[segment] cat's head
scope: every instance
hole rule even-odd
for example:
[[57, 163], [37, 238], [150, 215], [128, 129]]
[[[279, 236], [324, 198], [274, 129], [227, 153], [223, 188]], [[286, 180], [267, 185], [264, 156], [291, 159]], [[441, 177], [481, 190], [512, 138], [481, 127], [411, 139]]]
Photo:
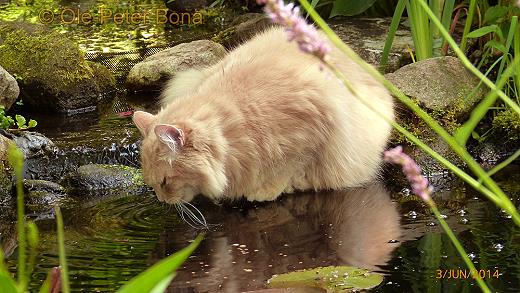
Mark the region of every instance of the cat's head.
[[141, 162], [144, 181], [154, 189], [159, 200], [172, 204], [182, 201], [190, 201], [198, 194], [203, 194], [211, 198], [216, 198], [222, 195], [227, 183], [222, 162], [222, 147], [211, 131], [186, 122], [173, 124], [161, 123], [156, 115], [136, 110], [133, 117], [133, 121], [144, 137], [141, 147]]

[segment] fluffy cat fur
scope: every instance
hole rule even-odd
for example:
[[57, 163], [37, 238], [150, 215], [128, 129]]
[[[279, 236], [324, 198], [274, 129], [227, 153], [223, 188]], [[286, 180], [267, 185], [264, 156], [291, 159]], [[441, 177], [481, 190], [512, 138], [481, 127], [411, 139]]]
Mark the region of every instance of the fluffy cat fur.
[[[212, 199], [245, 197], [249, 200], [263, 201], [276, 199], [280, 194], [301, 190], [337, 189], [362, 185], [377, 176], [381, 160], [381, 154], [391, 131], [390, 125], [359, 101], [314, 57], [300, 51], [294, 42], [288, 42], [283, 28], [270, 28], [231, 52], [220, 62], [208, 68], [180, 73], [167, 85], [163, 94], [163, 109], [156, 115], [139, 111], [134, 114], [134, 122], [144, 136], [141, 148], [142, 166], [145, 181], [154, 188], [159, 199], [171, 203], [191, 200], [197, 194], [202, 194]], [[393, 117], [393, 101], [386, 89], [356, 64], [334, 48], [329, 58], [349, 79], [359, 93], [369, 99], [371, 105], [389, 117]]]

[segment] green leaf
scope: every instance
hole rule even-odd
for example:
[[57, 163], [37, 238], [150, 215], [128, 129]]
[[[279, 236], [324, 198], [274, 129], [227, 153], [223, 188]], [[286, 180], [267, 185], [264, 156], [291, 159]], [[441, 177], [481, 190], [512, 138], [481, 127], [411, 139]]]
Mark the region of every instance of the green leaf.
[[24, 117], [21, 115], [15, 115], [16, 122], [16, 126], [17, 124], [18, 128], [22, 128], [26, 126], [26, 121], [25, 117]]
[[28, 123], [28, 128], [33, 128], [37, 126], [37, 121], [36, 121], [32, 119], [30, 119]]
[[491, 25], [483, 27], [482, 27], [471, 32], [466, 36], [469, 38], [478, 38], [490, 33], [497, 33], [501, 35], [501, 31], [499, 27], [496, 25]]
[[372, 6], [377, 0], [367, 0], [363, 1], [353, 0], [343, 0], [341, 1], [334, 1], [332, 9], [329, 17], [331, 18], [338, 15], [347, 16], [352, 16], [357, 15], [363, 12]]
[[497, 20], [506, 16], [508, 11], [508, 6], [497, 5], [492, 7], [491, 7], [486, 10], [484, 18], [484, 23], [487, 24], [493, 24], [497, 22]]
[[204, 234], [199, 234], [195, 240], [190, 245], [157, 263], [153, 266], [132, 279], [117, 291], [119, 293], [138, 293], [157, 292], [156, 290], [165, 284], [167, 279], [171, 280], [177, 268], [184, 263], [184, 262], [193, 252], [203, 239]]
[[331, 292], [335, 292], [347, 290], [360, 290], [372, 288], [380, 284], [383, 280], [383, 276], [379, 274], [370, 272], [366, 270], [353, 267], [341, 266], [330, 266], [298, 271], [274, 276], [268, 280], [268, 287], [273, 288], [320, 288]]
[[487, 44], [484, 45], [485, 49], [486, 47], [490, 47], [494, 48], [498, 50], [502, 53], [505, 54], [507, 53], [507, 49], [506, 49], [505, 45], [495, 40], [491, 40], [485, 43]]
[[155, 287], [151, 289], [149, 293], [164, 293], [167, 288], [176, 275], [176, 273], [174, 273], [169, 276], [165, 278], [157, 284], [156, 285]]
[[0, 292], [5, 293], [17, 293], [17, 290], [15, 281], [11, 278], [8, 277], [4, 275], [0, 275]]

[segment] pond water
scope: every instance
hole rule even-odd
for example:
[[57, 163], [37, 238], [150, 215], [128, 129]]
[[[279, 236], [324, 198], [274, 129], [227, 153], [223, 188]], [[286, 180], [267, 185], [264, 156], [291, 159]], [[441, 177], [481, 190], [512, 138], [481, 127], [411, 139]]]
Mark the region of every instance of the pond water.
[[[211, 227], [201, 245], [183, 266], [170, 286], [167, 292], [241, 292], [265, 289], [267, 280], [273, 275], [301, 269], [333, 265], [350, 265], [366, 268], [386, 275], [383, 283], [370, 292], [473, 292], [479, 290], [472, 279], [437, 278], [438, 270], [464, 270], [465, 266], [448, 238], [428, 211], [397, 181], [388, 179], [386, 183], [374, 183], [370, 187], [341, 191], [287, 195], [275, 202], [261, 203], [236, 202], [214, 203], [198, 197], [194, 203], [203, 213]], [[142, 194], [130, 196], [123, 193], [105, 194], [96, 199], [78, 199], [79, 204], [64, 208], [66, 248], [73, 292], [113, 292], [128, 280], [159, 260], [188, 245], [200, 231], [181, 220], [174, 207], [158, 202], [152, 192]], [[452, 183], [452, 190], [442, 190], [436, 193], [436, 199], [446, 219], [464, 245], [477, 267], [489, 271], [491, 275], [486, 281], [498, 292], [520, 292], [520, 245], [518, 229], [506, 215], [460, 183]], [[98, 134], [105, 138], [104, 143], [119, 142], [120, 136], [106, 134], [118, 126], [122, 130], [117, 133], [134, 132], [129, 119], [109, 115], [91, 123], [76, 123], [69, 128], [62, 128], [55, 122], [43, 122], [40, 129], [62, 147], [70, 146], [71, 141], [76, 145], [88, 145]], [[41, 233], [41, 244], [31, 285], [32, 290], [37, 289], [50, 269], [58, 265], [55, 224], [54, 218], [41, 216], [37, 223]], [[518, 166], [512, 166], [499, 181], [509, 194], [518, 196]], [[14, 269], [16, 265], [15, 240], [9, 241], [1, 241], [11, 243], [6, 250], [13, 252], [7, 263]], [[4, 238], [8, 231], [1, 231]]]

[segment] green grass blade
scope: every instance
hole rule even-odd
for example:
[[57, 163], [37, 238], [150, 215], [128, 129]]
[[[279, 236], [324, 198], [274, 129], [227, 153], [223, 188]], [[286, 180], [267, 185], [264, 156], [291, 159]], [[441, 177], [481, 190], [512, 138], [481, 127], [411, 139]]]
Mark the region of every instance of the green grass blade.
[[476, 269], [473, 263], [468, 256], [464, 249], [462, 245], [458, 240], [449, 226], [443, 218], [443, 217], [438, 210], [434, 202], [431, 199], [428, 204], [441, 225], [441, 226], [455, 247], [461, 257], [470, 270], [471, 275], [472, 275], [483, 292], [487, 293], [491, 291], [487, 285], [483, 280], [484, 279], [479, 277]]
[[28, 282], [27, 269], [26, 271], [27, 261], [26, 241], [25, 218], [23, 184], [23, 163], [24, 157], [22, 153], [14, 143], [11, 143], [8, 148], [8, 158], [10, 163], [14, 170], [16, 179], [17, 209], [17, 222], [18, 244], [18, 281], [21, 291], [25, 291], [27, 287]]
[[[473, 110], [471, 114], [469, 119], [457, 130], [454, 136], [458, 143], [463, 146], [466, 144], [473, 131], [478, 124], [486, 114], [491, 106], [495, 103], [498, 97], [498, 91], [490, 91], [487, 95]], [[517, 56], [513, 62], [500, 77], [500, 78], [497, 82], [497, 89], [501, 89], [506, 84], [509, 79], [520, 67], [520, 56]], [[504, 60], [505, 56], [502, 56], [502, 60]]]
[[[513, 48], [514, 56], [520, 56], [520, 30], [517, 30], [513, 41]], [[513, 77], [516, 90], [516, 93], [517, 103], [520, 103], [519, 98], [520, 100], [520, 73], [517, 71], [514, 77]]]
[[517, 17], [516, 15], [512, 17], [508, 35], [506, 42], [504, 55], [499, 68], [497, 75], [499, 78], [501, 75], [503, 70], [507, 60], [508, 60], [509, 51], [513, 42], [515, 35], [516, 29], [517, 31], [518, 15]]
[[468, 14], [466, 20], [466, 21], [463, 32], [463, 36], [462, 36], [460, 48], [462, 52], [466, 52], [467, 40], [467, 36], [470, 31], [474, 16], [476, 8], [476, 0], [470, 0], [470, 4], [468, 10]]
[[430, 28], [430, 24], [427, 15], [423, 11], [418, 5], [416, 0], [406, 0], [406, 6], [409, 19], [412, 36], [414, 43], [415, 54], [418, 61], [427, 59], [433, 57], [433, 41], [431, 32]]
[[[16, 283], [13, 279], [9, 277], [4, 275], [0, 275], [0, 292], [5, 293], [18, 293], [17, 286], [16, 288]], [[20, 291], [23, 292], [25, 291]]]
[[381, 73], [385, 73], [386, 67], [388, 60], [390, 52], [396, 32], [399, 26], [402, 15], [404, 11], [405, 7], [406, 0], [399, 0], [395, 9], [389, 29], [388, 36], [386, 40], [380, 62], [379, 69]]
[[57, 231], [59, 251], [59, 260], [61, 272], [61, 287], [63, 293], [70, 293], [70, 286], [68, 272], [68, 268], [66, 258], [65, 248], [64, 227], [62, 215], [60, 208], [57, 205], [55, 208], [55, 212], [57, 224]]
[[442, 13], [442, 17], [441, 22], [444, 28], [449, 31], [451, 23], [453, 13], [455, 4], [455, 0], [445, 0], [444, 3], [444, 5]]
[[157, 263], [153, 266], [131, 280], [117, 291], [119, 293], [143, 293], [152, 292], [157, 285], [164, 284], [166, 279], [171, 279], [176, 270], [193, 252], [197, 248], [204, 236], [204, 234], [199, 234], [195, 240], [190, 245]]

